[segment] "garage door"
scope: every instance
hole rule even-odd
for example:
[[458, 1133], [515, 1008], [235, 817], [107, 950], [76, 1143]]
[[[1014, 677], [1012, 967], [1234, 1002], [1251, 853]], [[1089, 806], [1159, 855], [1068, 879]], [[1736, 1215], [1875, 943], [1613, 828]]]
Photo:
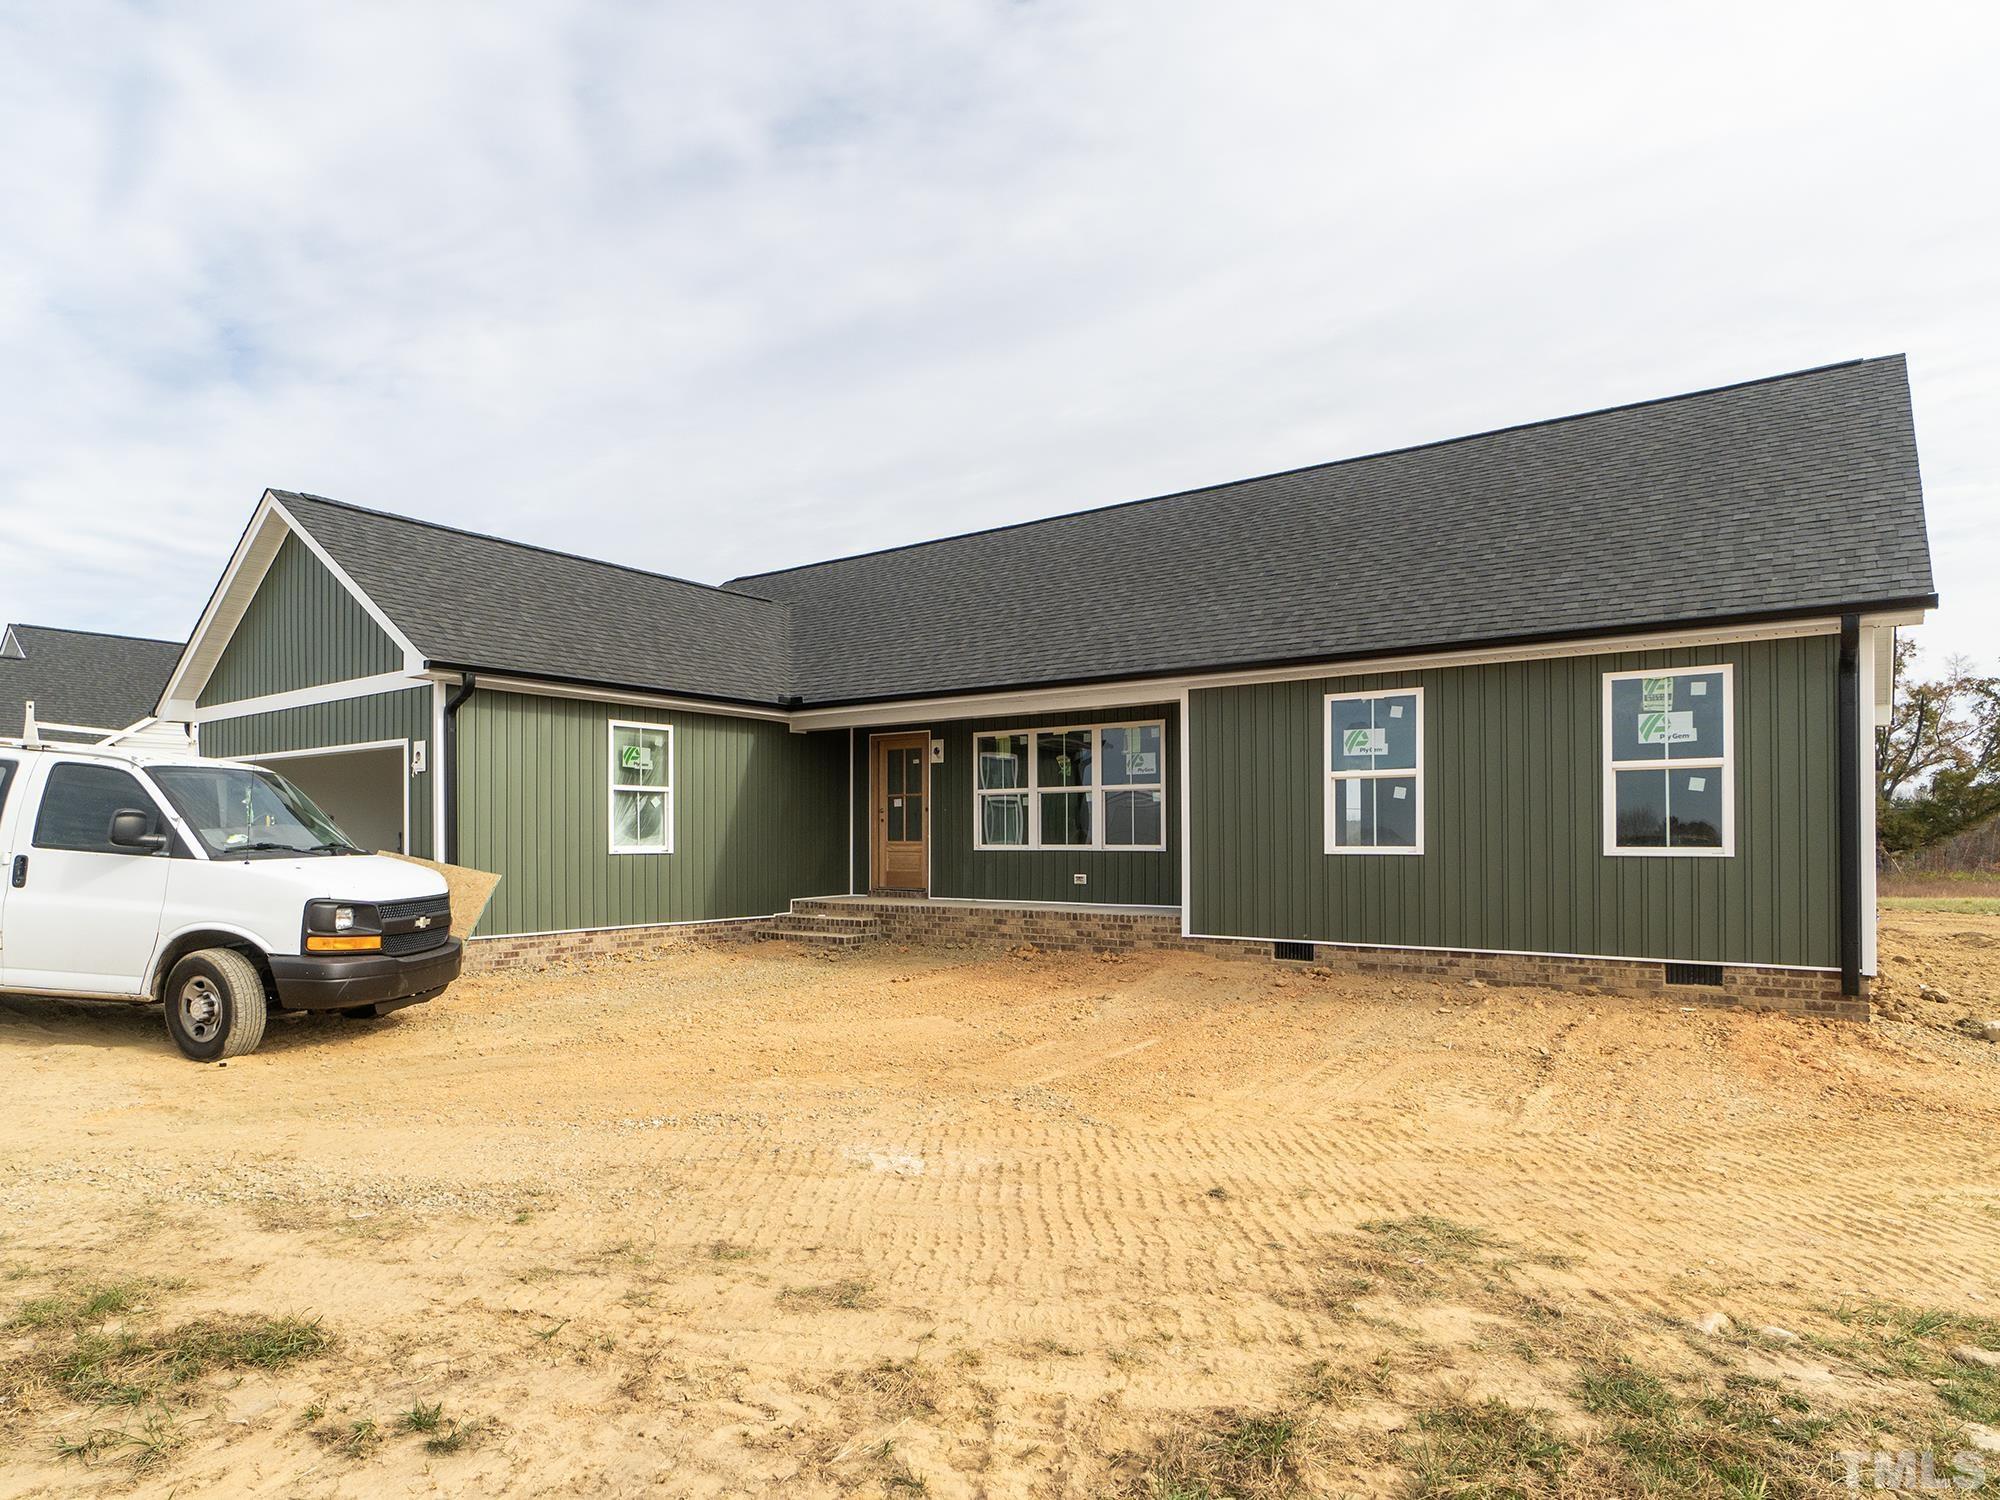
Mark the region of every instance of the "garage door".
[[298, 786], [334, 820], [351, 842], [368, 851], [407, 852], [407, 786], [405, 775], [407, 748], [399, 742], [390, 745], [341, 748], [302, 754], [245, 757], [270, 767]]

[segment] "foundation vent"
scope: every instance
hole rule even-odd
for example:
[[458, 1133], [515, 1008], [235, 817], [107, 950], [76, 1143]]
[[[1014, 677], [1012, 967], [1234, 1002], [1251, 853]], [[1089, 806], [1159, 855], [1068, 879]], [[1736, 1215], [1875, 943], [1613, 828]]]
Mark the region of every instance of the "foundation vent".
[[1291, 942], [1281, 941], [1273, 943], [1273, 959], [1310, 962], [1316, 958], [1316, 952], [1314, 944], [1306, 942]]
[[1722, 966], [1709, 964], [1667, 963], [1664, 967], [1666, 985], [1674, 986], [1722, 987], [1724, 979]]

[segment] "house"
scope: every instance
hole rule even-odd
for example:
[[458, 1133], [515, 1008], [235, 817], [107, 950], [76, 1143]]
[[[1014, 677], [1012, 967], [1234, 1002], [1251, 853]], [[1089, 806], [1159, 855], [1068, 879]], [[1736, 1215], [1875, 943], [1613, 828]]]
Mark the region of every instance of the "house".
[[648, 942], [662, 926], [764, 918], [799, 934], [1002, 932], [1042, 942], [1203, 944], [1367, 966], [1562, 983], [1861, 1015], [1873, 950], [1872, 732], [1887, 699], [1893, 631], [1935, 605], [1904, 360], [1862, 360], [737, 579], [719, 588], [289, 492], [266, 491], [162, 697], [160, 713], [197, 721], [207, 753], [268, 758], [294, 774], [359, 836], [501, 873], [481, 931], [492, 959]]
[[[118, 743], [146, 742], [186, 749], [190, 739], [188, 723], [157, 719], [153, 710], [182, 651], [182, 643], [16, 623], [0, 631], [0, 738], [19, 738], [32, 729], [37, 736], [56, 741]], [[33, 705], [33, 726], [27, 720], [29, 705]]]

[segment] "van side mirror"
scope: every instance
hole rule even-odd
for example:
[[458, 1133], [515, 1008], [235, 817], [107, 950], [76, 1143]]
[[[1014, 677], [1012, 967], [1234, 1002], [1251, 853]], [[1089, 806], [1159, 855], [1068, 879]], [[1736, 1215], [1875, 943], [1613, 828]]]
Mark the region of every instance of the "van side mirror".
[[109, 826], [108, 841], [114, 848], [153, 853], [165, 850], [169, 844], [166, 833], [153, 831], [154, 818], [143, 811], [124, 809], [113, 813]]

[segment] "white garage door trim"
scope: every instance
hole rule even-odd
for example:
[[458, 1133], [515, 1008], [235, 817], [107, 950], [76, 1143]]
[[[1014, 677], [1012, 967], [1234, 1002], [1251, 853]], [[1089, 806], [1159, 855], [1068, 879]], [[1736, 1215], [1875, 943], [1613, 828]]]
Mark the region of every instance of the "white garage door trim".
[[304, 758], [321, 758], [333, 755], [398, 750], [401, 754], [399, 783], [401, 794], [401, 845], [404, 852], [408, 852], [410, 845], [409, 795], [411, 742], [407, 737], [309, 748], [289, 751], [243, 755], [230, 758], [257, 764]]

